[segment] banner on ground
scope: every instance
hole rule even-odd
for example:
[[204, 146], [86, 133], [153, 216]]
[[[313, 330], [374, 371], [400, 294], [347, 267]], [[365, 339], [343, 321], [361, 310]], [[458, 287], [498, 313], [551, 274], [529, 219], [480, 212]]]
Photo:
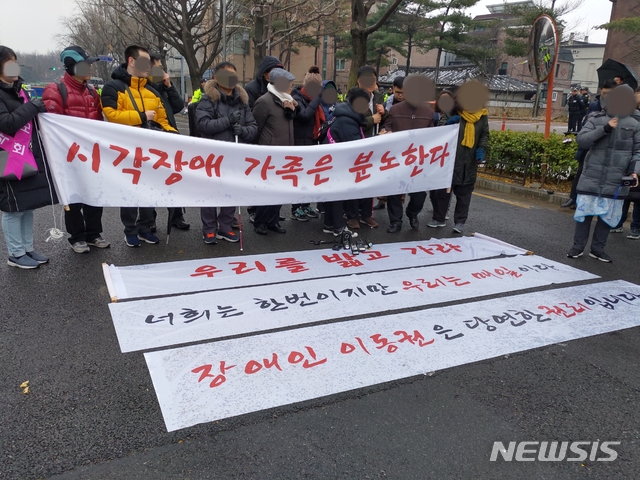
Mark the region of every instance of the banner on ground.
[[298, 329], [149, 353], [145, 356], [168, 431], [373, 385], [552, 344], [628, 328], [639, 326], [640, 287], [624, 281], [613, 281], [494, 299], [461, 305]]
[[505, 255], [515, 255], [528, 253], [523, 249], [477, 233], [475, 237], [464, 237], [384, 244], [377, 245], [372, 249], [357, 256], [345, 251], [337, 252], [325, 249], [244, 256], [202, 259], [121, 267], [105, 264], [103, 270], [111, 298], [115, 301], [126, 299], [205, 291], [227, 288], [293, 281], [330, 276], [344, 275], [466, 261]]
[[556, 284], [595, 279], [596, 275], [536, 256], [519, 256], [443, 265], [347, 276], [324, 278], [281, 284], [276, 284], [109, 304], [111, 313], [122, 352], [127, 352], [286, 327], [365, 314], [438, 304], [488, 295]]
[[44, 145], [60, 200], [64, 204], [83, 203], [96, 206], [180, 207], [272, 205], [343, 200], [448, 188], [451, 182], [457, 144], [458, 125], [407, 131], [352, 142], [324, 145], [287, 147], [247, 145], [203, 139], [60, 115], [44, 114], [39, 116]]

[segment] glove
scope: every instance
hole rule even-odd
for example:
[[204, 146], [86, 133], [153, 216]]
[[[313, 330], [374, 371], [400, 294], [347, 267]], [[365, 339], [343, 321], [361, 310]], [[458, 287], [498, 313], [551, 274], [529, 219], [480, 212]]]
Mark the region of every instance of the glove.
[[448, 125], [460, 123], [461, 119], [462, 118], [458, 115], [454, 115], [456, 116], [453, 116], [446, 121], [445, 125]]
[[476, 160], [479, 164], [480, 163], [484, 162], [485, 156], [485, 152], [483, 148], [478, 148], [476, 151]]
[[241, 112], [238, 110], [230, 114], [228, 118], [231, 125], [239, 123], [241, 119]]
[[237, 123], [231, 126], [233, 127], [231, 128], [233, 135], [238, 136], [240, 136], [242, 133], [242, 126], [239, 124]]
[[47, 109], [42, 99], [40, 98], [34, 98], [29, 101], [37, 108], [39, 113], [43, 113], [47, 112]]

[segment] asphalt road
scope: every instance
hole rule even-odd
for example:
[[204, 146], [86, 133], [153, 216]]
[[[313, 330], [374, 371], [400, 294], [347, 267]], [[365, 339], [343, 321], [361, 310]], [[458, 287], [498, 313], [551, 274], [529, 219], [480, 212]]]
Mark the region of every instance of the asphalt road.
[[[537, 131], [544, 134], [545, 126], [545, 122], [541, 121], [527, 120], [529, 121], [513, 120], [507, 120], [504, 127], [508, 130], [519, 131]], [[557, 123], [551, 123], [551, 131], [557, 133], [562, 134], [567, 131], [567, 124]], [[502, 119], [491, 119], [489, 123], [491, 130], [501, 130], [502, 126]]]
[[[188, 209], [186, 217], [193, 227], [190, 232], [175, 231], [169, 245], [147, 245], [135, 250], [125, 246], [117, 209], [106, 209], [104, 217], [105, 237], [114, 243], [110, 249], [76, 255], [65, 241], [45, 244], [46, 230], [54, 225], [50, 207], [36, 212], [37, 250], [51, 256], [51, 263], [31, 272], [0, 265], [0, 301], [2, 316], [0, 343], [0, 410], [0, 479], [56, 478], [71, 479], [170, 479], [249, 478], [253, 479], [498, 478], [636, 478], [640, 465], [640, 328], [577, 340], [440, 371], [431, 376], [419, 376], [167, 433], [142, 352], [121, 354], [107, 305], [109, 301], [101, 270], [101, 262], [129, 265], [239, 254], [237, 244], [204, 245], [200, 235], [198, 210]], [[623, 279], [640, 284], [640, 243], [612, 233], [607, 250], [615, 261], [609, 265], [587, 258], [569, 261], [564, 255], [571, 242], [573, 223], [570, 212], [545, 204], [483, 192], [473, 198], [467, 233], [478, 231], [531, 250], [544, 257], [571, 264], [602, 276], [603, 280]], [[493, 441], [600, 440], [621, 441], [618, 460], [611, 462], [489, 462]], [[323, 237], [320, 220], [302, 223], [286, 219], [287, 235], [257, 236], [250, 227], [245, 229], [245, 254], [310, 249], [309, 239]], [[406, 221], [402, 233], [386, 234], [387, 212], [375, 213], [382, 227], [365, 233], [374, 243], [452, 236], [451, 227], [435, 230], [425, 228], [431, 211], [421, 213], [421, 229], [412, 232]], [[23, 395], [18, 385], [29, 379], [32, 393]], [[159, 224], [166, 219], [166, 209], [159, 209]]]

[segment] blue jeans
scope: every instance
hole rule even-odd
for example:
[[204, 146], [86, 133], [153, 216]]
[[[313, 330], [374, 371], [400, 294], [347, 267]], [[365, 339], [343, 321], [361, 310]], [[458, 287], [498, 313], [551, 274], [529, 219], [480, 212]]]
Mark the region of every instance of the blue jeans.
[[22, 212], [2, 212], [2, 228], [7, 246], [9, 255], [13, 257], [20, 257], [34, 250], [33, 224], [34, 214], [33, 210], [29, 210]]

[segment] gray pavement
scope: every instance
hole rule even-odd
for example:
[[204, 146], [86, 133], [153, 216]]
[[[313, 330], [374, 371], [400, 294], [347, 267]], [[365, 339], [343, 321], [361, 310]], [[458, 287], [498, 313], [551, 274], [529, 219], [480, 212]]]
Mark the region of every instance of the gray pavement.
[[[36, 212], [37, 249], [51, 256], [52, 262], [35, 271], [20, 271], [0, 264], [0, 301], [2, 316], [0, 343], [0, 407], [4, 413], [0, 425], [0, 479], [168, 479], [249, 478], [254, 479], [479, 478], [504, 479], [636, 478], [640, 465], [640, 328], [591, 337], [439, 371], [433, 375], [414, 377], [167, 433], [142, 352], [121, 354], [107, 305], [109, 301], [101, 270], [101, 262], [129, 265], [239, 254], [237, 244], [204, 245], [200, 235], [198, 210], [189, 208], [186, 216], [193, 230], [173, 232], [170, 245], [146, 245], [134, 250], [125, 246], [117, 209], [105, 210], [104, 235], [113, 242], [112, 248], [83, 255], [73, 253], [66, 242], [45, 244], [46, 231], [55, 221], [50, 208]], [[615, 260], [610, 266], [589, 258], [570, 260], [563, 256], [571, 243], [573, 228], [572, 214], [548, 202], [485, 190], [474, 196], [467, 232], [477, 231], [534, 251], [539, 255], [593, 272], [606, 280], [623, 279], [640, 284], [640, 241], [633, 241], [620, 234], [611, 234], [607, 251]], [[489, 462], [493, 441], [600, 440], [622, 441], [615, 462]], [[310, 239], [323, 237], [320, 220], [302, 223], [286, 219], [287, 234], [262, 237], [245, 227], [245, 254], [308, 249]], [[452, 236], [450, 221], [446, 229], [428, 230], [429, 209], [420, 215], [421, 229], [413, 232], [405, 221], [403, 231], [394, 235], [386, 234], [387, 212], [375, 212], [381, 228], [365, 232], [373, 244]], [[18, 385], [29, 379], [32, 393], [23, 395]], [[166, 209], [159, 209], [159, 224], [166, 220]], [[54, 217], [60, 222], [59, 206]], [[0, 252], [6, 249], [0, 237]]]
[[[537, 131], [544, 134], [545, 126], [545, 122], [537, 120], [507, 120], [504, 127], [508, 130], [519, 131]], [[551, 131], [561, 134], [567, 131], [567, 123], [551, 123]], [[502, 126], [502, 119], [494, 119], [489, 120], [490, 129], [495, 130], [501, 130]]]

